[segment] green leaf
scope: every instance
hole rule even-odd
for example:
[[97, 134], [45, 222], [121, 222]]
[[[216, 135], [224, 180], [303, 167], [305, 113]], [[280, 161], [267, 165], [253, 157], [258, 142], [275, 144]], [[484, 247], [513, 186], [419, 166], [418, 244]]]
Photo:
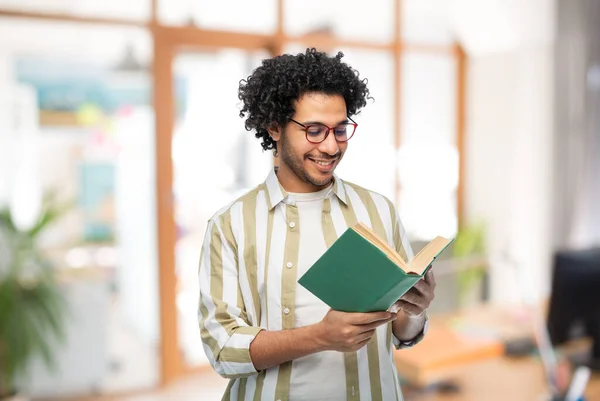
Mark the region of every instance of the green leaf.
[[4, 227], [12, 232], [17, 232], [17, 230], [15, 226], [14, 225], [11, 213], [9, 208], [5, 208], [1, 210], [0, 211], [0, 226], [4, 226]]
[[35, 238], [45, 229], [69, 211], [73, 206], [73, 202], [67, 202], [59, 205], [55, 200], [55, 195], [47, 195], [42, 204], [42, 211], [38, 220], [38, 221], [27, 233], [31, 238]]
[[478, 222], [462, 227], [458, 232], [454, 242], [454, 246], [452, 250], [453, 257], [464, 264], [460, 268], [457, 278], [457, 283], [459, 290], [459, 300], [462, 305], [471, 290], [484, 277], [486, 268], [486, 262], [481, 260], [485, 258], [486, 250], [486, 231], [484, 222]]
[[55, 368], [55, 355], [58, 350], [57, 345], [65, 340], [65, 322], [69, 317], [66, 300], [59, 284], [56, 279], [56, 273], [37, 245], [36, 237], [71, 208], [69, 204], [57, 205], [52, 196], [47, 196], [44, 201], [42, 210], [38, 222], [29, 230], [25, 232], [19, 231], [15, 226], [9, 208], [0, 210], [0, 234], [7, 238], [3, 243], [12, 253], [7, 266], [0, 266], [3, 273], [0, 277], [0, 390], [14, 387], [16, 378], [26, 373], [32, 358], [39, 356], [49, 369]]

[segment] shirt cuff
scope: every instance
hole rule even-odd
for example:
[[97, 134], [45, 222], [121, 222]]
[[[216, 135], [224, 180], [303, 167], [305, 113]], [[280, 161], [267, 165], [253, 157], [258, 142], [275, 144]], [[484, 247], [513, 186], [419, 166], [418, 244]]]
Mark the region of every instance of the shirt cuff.
[[397, 350], [408, 348], [412, 347], [422, 341], [425, 336], [428, 329], [429, 319], [427, 312], [425, 312], [425, 319], [423, 328], [421, 332], [415, 337], [411, 340], [407, 341], [402, 341], [398, 339], [395, 335], [392, 335], [393, 344]]
[[250, 346], [260, 331], [264, 330], [262, 327], [243, 326], [235, 329], [228, 343], [228, 346], [223, 348], [219, 356], [219, 361], [223, 371], [222, 376], [230, 379], [247, 377], [259, 373], [254, 364], [251, 358], [250, 351]]

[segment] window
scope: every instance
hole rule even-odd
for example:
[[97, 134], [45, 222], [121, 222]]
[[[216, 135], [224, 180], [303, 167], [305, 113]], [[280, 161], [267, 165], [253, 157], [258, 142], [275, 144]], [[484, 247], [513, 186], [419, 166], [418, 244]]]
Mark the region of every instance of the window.
[[402, 124], [402, 142], [398, 154], [398, 165], [401, 191], [400, 196], [399, 209], [408, 233], [412, 238], [425, 241], [433, 239], [436, 235], [453, 236], [457, 229], [456, 191], [458, 184], [458, 152], [456, 146], [456, 100], [455, 61], [451, 56], [408, 53], [403, 59], [401, 114]]
[[114, 18], [138, 21], [149, 20], [150, 16], [150, 0], [130, 0], [126, 1], [116, 0], [105, 0], [101, 1], [91, 0], [0, 0], [0, 8], [22, 11], [59, 14], [100, 18]]
[[367, 78], [370, 94], [375, 100], [368, 100], [367, 105], [354, 119], [359, 125], [356, 133], [349, 143], [345, 157], [339, 168], [340, 177], [378, 192], [386, 196], [393, 201], [395, 184], [393, 171], [395, 167], [394, 136], [396, 131], [394, 125], [393, 55], [387, 52], [356, 50], [344, 50], [345, 56], [343, 60], [360, 73], [360, 78]]
[[182, 53], [174, 61], [176, 83], [186, 90], [179, 102], [178, 116], [173, 135], [173, 161], [175, 218], [179, 234], [176, 247], [177, 296], [179, 345], [187, 365], [194, 366], [207, 362], [198, 332], [197, 308], [198, 294], [197, 270], [200, 247], [203, 241], [208, 220], [221, 208], [264, 181], [272, 165], [271, 152], [263, 152], [259, 140], [244, 129], [244, 120], [239, 117], [240, 102], [237, 96], [239, 80], [248, 76], [264, 57], [269, 57], [266, 52], [250, 53], [235, 49], [223, 49], [215, 51]]
[[276, 0], [254, 0], [250, 1], [244, 0], [212, 1], [208, 0], [159, 0], [159, 20], [168, 25], [191, 25], [205, 29], [255, 33], [268, 34], [276, 31]]
[[454, 3], [443, 0], [402, 0], [401, 20], [402, 38], [406, 41], [413, 43], [447, 45], [451, 45], [455, 39], [453, 33], [451, 23], [451, 9]]
[[312, 33], [324, 32], [330, 33], [339, 38], [349, 40], [367, 41], [377, 43], [384, 43], [392, 41], [394, 36], [394, 21], [393, 14], [389, 11], [393, 9], [393, 0], [380, 0], [369, 3], [367, 7], [363, 0], [331, 0], [327, 1], [315, 0], [284, 0], [284, 25], [286, 29], [286, 34], [294, 37]]
[[[154, 112], [150, 102], [151, 80], [148, 70], [150, 38], [147, 32], [137, 29], [43, 23], [24, 20], [1, 20], [0, 39], [3, 43], [0, 61], [0, 103], [0, 160], [7, 160], [7, 168], [0, 169], [0, 182], [6, 183], [0, 194], [0, 204], [11, 199], [15, 212], [24, 223], [36, 216], [40, 195], [55, 191], [60, 201], [73, 204], [65, 218], [52, 227], [41, 243], [57, 269], [66, 277], [65, 290], [73, 315], [67, 327], [67, 346], [56, 355], [61, 376], [55, 377], [40, 369], [27, 384], [28, 394], [50, 396], [65, 388], [74, 393], [101, 391], [122, 391], [151, 387], [159, 382], [159, 362], [156, 352], [159, 342], [158, 277], [156, 234], [154, 135]], [[137, 69], [122, 69], [125, 60], [140, 62]]]

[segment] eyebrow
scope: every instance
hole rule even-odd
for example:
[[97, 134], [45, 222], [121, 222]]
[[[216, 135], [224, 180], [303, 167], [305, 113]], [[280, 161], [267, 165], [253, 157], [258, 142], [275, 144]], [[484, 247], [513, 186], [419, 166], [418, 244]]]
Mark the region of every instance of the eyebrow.
[[[312, 125], [316, 124], [327, 125], [320, 121], [308, 121], [306, 122], [302, 122], [303, 125]], [[340, 121], [341, 122], [336, 123], [334, 127], [343, 123], [345, 123], [349, 122], [348, 118], [346, 118]]]

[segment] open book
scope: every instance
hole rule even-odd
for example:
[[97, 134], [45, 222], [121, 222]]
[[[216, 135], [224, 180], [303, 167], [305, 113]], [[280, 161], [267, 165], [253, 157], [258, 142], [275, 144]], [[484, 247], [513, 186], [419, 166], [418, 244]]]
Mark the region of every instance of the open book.
[[297, 282], [333, 309], [348, 312], [367, 312], [387, 310], [418, 281], [422, 278], [432, 263], [449, 245], [453, 240], [438, 236], [428, 244], [410, 261], [405, 261], [387, 242], [362, 223], [347, 229], [338, 239], [310, 268]]

